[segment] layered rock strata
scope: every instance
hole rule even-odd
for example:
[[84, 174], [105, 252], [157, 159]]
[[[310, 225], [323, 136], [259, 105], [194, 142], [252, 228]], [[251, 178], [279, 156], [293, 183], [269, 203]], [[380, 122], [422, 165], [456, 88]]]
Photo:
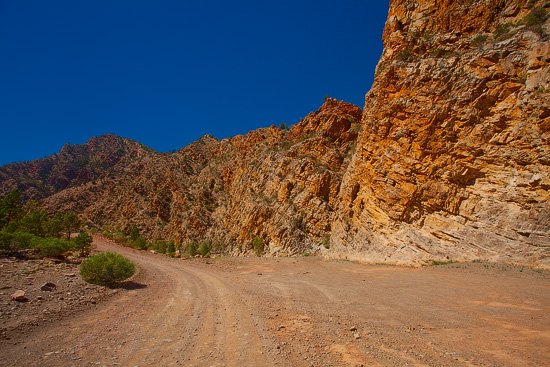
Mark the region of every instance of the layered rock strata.
[[498, 260], [546, 267], [550, 267], [550, 205], [549, 201], [550, 175], [550, 93], [550, 45], [548, 41], [548, 17], [542, 1], [410, 1], [392, 0], [383, 38], [384, 52], [377, 67], [374, 85], [367, 95], [357, 150], [343, 180], [336, 220], [333, 225], [331, 256], [376, 262], [419, 263], [434, 260]]

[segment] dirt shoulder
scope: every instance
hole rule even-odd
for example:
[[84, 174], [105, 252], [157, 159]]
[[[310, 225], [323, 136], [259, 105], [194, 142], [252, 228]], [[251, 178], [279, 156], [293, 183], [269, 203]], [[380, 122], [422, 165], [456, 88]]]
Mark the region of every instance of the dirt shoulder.
[[[94, 307], [99, 302], [119, 292], [119, 289], [109, 289], [84, 282], [79, 275], [79, 260], [75, 259], [71, 261], [62, 261], [55, 259], [22, 260], [14, 257], [0, 259], [0, 340], [11, 340], [31, 333], [33, 329], [42, 326], [56, 323], [65, 318], [69, 318], [79, 313]], [[12, 298], [17, 291], [23, 292], [22, 300], [17, 301]]]
[[323, 261], [317, 258], [232, 258], [181, 260], [120, 247], [98, 239], [98, 249], [116, 251], [132, 259], [140, 267], [140, 277], [130, 289], [121, 290], [107, 300], [56, 323], [48, 323], [35, 328], [30, 333], [0, 342], [1, 365], [72, 366], [98, 365], [229, 366], [401, 366], [405, 365], [426, 366], [543, 366], [550, 357], [550, 274], [523, 268], [481, 263], [412, 268], [366, 265], [342, 261]]

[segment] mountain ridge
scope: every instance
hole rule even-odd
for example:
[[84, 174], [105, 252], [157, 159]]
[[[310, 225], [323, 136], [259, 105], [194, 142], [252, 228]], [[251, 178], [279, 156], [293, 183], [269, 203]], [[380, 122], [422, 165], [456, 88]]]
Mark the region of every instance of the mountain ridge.
[[74, 185], [85, 183], [97, 178], [108, 170], [113, 168], [130, 153], [143, 154], [144, 150], [150, 153], [154, 151], [140, 143], [111, 134], [106, 134], [98, 137], [93, 137], [87, 142], [83, 144], [73, 145], [66, 143], [59, 152], [47, 157], [26, 162], [12, 163], [0, 167], [0, 195], [4, 195], [16, 188], [21, 190], [27, 200], [31, 199], [36, 200], [42, 199]]

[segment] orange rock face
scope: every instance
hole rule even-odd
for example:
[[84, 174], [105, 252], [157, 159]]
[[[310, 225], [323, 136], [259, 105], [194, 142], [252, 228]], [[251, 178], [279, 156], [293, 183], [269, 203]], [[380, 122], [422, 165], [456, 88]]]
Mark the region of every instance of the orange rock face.
[[378, 66], [374, 85], [366, 97], [362, 130], [356, 152], [344, 178], [339, 199], [338, 217], [333, 225], [331, 254], [335, 257], [344, 257], [367, 261], [384, 261], [402, 263], [420, 263], [432, 260], [470, 260], [474, 259], [501, 260], [546, 267], [550, 266], [549, 143], [547, 125], [549, 98], [550, 57], [547, 36], [541, 33], [548, 32], [548, 16], [535, 25], [527, 25], [530, 13], [545, 2], [538, 2], [533, 9], [523, 8], [520, 1], [396, 1], [391, 1], [391, 9], [384, 33], [385, 49]]

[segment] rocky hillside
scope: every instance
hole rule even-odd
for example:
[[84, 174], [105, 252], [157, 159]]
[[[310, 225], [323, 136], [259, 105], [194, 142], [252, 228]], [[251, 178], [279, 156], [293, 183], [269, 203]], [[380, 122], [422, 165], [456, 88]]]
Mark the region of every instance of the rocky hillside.
[[378, 65], [374, 85], [367, 95], [364, 109], [329, 98], [321, 108], [287, 130], [273, 126], [221, 141], [208, 135], [173, 154], [159, 154], [135, 142], [113, 136], [96, 137], [83, 146], [67, 146], [55, 156], [31, 162], [0, 167], [0, 194], [19, 187], [27, 198], [41, 199], [53, 210], [75, 210], [94, 227], [109, 225], [125, 230], [135, 223], [148, 240], [171, 239], [184, 248], [191, 241], [211, 240], [217, 247], [233, 253], [251, 253], [253, 239], [262, 238], [266, 255], [291, 255], [313, 252], [332, 257], [365, 261], [416, 264], [437, 260], [497, 260], [550, 268], [550, 146], [548, 141], [550, 132], [550, 58], [548, 2], [529, 0], [442, 0], [392, 0], [383, 38], [385, 49]]
[[311, 113], [289, 130], [273, 126], [253, 131], [243, 136], [220, 140], [208, 135], [173, 154], [134, 154], [109, 174], [100, 175], [97, 179], [67, 188], [43, 200], [48, 207], [57, 210], [76, 210], [94, 227], [116, 224], [120, 229], [127, 229], [135, 223], [148, 240], [171, 239], [183, 247], [191, 241], [209, 240], [229, 252], [251, 252], [253, 238], [261, 238], [265, 247], [265, 254], [276, 255], [301, 254], [305, 252], [327, 252], [331, 228], [342, 178], [351, 159], [360, 126], [363, 111], [358, 107], [345, 102], [328, 99], [318, 111]]
[[550, 266], [550, 166], [550, 58], [548, 2], [487, 0], [467, 1], [413, 1], [393, 0], [383, 36], [384, 52], [377, 67], [375, 83], [367, 95], [358, 147], [344, 178], [332, 234], [331, 256], [373, 261], [420, 262], [433, 258], [457, 260], [481, 258]]
[[105, 135], [100, 137], [94, 137], [85, 144], [79, 145], [66, 144], [60, 152], [48, 157], [28, 162], [8, 164], [0, 167], [0, 196], [4, 196], [16, 188], [22, 191], [26, 199], [40, 200], [55, 194], [70, 187], [76, 187], [96, 180], [101, 177], [118, 175], [128, 163], [136, 157], [158, 153], [140, 143], [113, 135]]

